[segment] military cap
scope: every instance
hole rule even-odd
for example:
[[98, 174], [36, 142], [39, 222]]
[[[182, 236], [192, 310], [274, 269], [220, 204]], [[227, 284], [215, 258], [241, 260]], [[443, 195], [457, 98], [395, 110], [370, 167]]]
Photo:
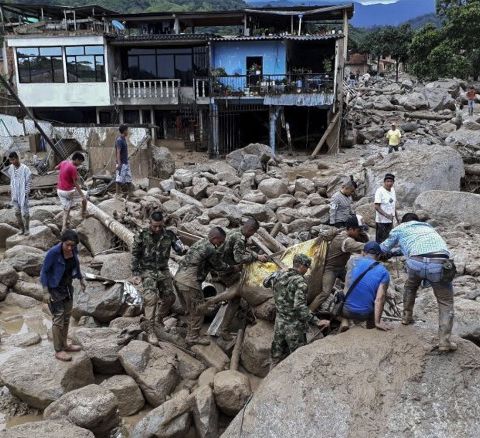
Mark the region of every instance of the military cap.
[[311, 265], [311, 258], [304, 254], [296, 254], [293, 259], [293, 264], [301, 264], [309, 268]]

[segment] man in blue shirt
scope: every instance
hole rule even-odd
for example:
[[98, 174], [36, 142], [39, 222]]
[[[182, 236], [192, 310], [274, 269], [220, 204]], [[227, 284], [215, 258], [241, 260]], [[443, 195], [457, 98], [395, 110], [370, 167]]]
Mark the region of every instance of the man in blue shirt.
[[128, 136], [128, 126], [122, 124], [119, 128], [120, 135], [117, 138], [115, 142], [116, 166], [116, 197], [118, 198], [124, 190], [122, 189], [126, 186], [128, 190], [128, 196], [131, 196], [133, 192], [132, 177], [131, 171], [129, 163], [127, 138]]
[[408, 278], [405, 284], [403, 304], [404, 308], [402, 324], [407, 325], [413, 323], [413, 310], [418, 289], [422, 281], [426, 280], [431, 284], [439, 306], [439, 351], [455, 351], [457, 347], [450, 339], [453, 323], [454, 313], [452, 280], [455, 274], [455, 267], [452, 261], [446, 243], [431, 225], [420, 221], [417, 215], [413, 213], [408, 213], [403, 216], [401, 224], [391, 231], [390, 236], [381, 245], [382, 252], [388, 252], [398, 245], [406, 258], [406, 265]]
[[379, 243], [373, 242], [368, 242], [364, 248], [362, 256], [350, 260], [346, 280], [346, 290], [349, 290], [351, 285], [364, 273], [367, 272], [354, 287], [346, 297], [342, 313], [342, 321], [340, 331], [345, 331], [349, 326], [349, 320], [362, 321], [367, 321], [367, 328], [371, 328], [375, 327], [381, 330], [389, 330], [389, 327], [381, 321], [387, 291], [390, 280], [390, 276], [387, 270], [378, 260], [382, 253]]

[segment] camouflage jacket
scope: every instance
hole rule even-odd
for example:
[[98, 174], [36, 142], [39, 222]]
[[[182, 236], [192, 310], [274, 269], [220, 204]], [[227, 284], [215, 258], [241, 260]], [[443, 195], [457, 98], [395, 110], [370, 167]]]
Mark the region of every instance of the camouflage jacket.
[[184, 249], [183, 245], [173, 231], [166, 230], [161, 234], [157, 236], [148, 229], [144, 229], [135, 236], [132, 251], [132, 271], [134, 275], [138, 275], [146, 271], [154, 271], [168, 269], [168, 261], [170, 257], [170, 251], [172, 247], [178, 254], [184, 254]]
[[272, 274], [265, 279], [263, 285], [268, 288], [272, 287], [277, 312], [277, 316], [289, 322], [312, 323], [319, 323], [318, 319], [309, 309], [307, 305], [307, 284], [303, 276], [293, 269], [286, 271], [278, 271]]
[[242, 233], [240, 229], [228, 231], [224, 244], [219, 249], [219, 251], [222, 255], [224, 261], [231, 266], [241, 264], [255, 262], [258, 258], [258, 254], [257, 254], [246, 247], [247, 243], [246, 237]]
[[209, 272], [214, 271], [227, 271], [229, 267], [222, 259], [221, 253], [219, 253], [216, 247], [206, 238], [205, 238], [193, 244], [179, 264], [178, 270], [175, 276], [175, 280], [181, 284], [199, 289], [201, 284], [205, 280]]

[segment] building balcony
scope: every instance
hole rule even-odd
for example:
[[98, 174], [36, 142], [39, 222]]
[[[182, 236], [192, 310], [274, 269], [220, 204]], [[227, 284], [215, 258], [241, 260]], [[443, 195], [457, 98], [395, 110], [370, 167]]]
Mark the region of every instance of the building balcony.
[[175, 105], [179, 103], [180, 79], [156, 79], [154, 80], [117, 80], [113, 81], [113, 95], [114, 103], [118, 105]]

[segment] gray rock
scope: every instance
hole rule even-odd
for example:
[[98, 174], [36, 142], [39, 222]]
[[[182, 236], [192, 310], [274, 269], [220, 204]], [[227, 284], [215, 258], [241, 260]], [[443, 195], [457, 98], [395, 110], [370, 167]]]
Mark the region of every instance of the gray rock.
[[237, 371], [231, 370], [218, 372], [214, 378], [214, 388], [213, 390], [216, 403], [220, 410], [227, 415], [232, 416], [236, 415], [244, 406], [251, 394], [251, 389], [249, 379], [243, 374]]
[[215, 206], [209, 209], [207, 213], [209, 218], [212, 219], [221, 218], [225, 218], [229, 220], [233, 224], [240, 223], [242, 217], [242, 213], [238, 206], [224, 202], [223, 201]]
[[182, 380], [196, 380], [206, 367], [203, 363], [195, 358], [191, 355], [186, 353], [174, 345], [170, 343], [164, 342], [160, 342], [160, 348], [165, 352], [172, 356], [176, 357], [178, 360], [178, 365], [177, 370], [179, 375]]
[[124, 372], [123, 368], [118, 357], [118, 353], [123, 346], [118, 344], [118, 337], [121, 331], [120, 329], [106, 328], [76, 328], [72, 334], [72, 338], [82, 349], [92, 361], [94, 372], [100, 374], [120, 374]]
[[5, 361], [0, 369], [0, 380], [7, 386], [11, 393], [34, 408], [43, 409], [66, 393], [94, 382], [94, 378], [91, 361], [84, 352], [74, 353], [72, 362], [63, 362], [56, 359], [51, 345], [46, 346], [36, 346], [17, 353]]
[[144, 407], [145, 401], [141, 391], [139, 387], [133, 379], [127, 375], [116, 375], [104, 380], [100, 385], [111, 391], [116, 397], [118, 401], [118, 407], [120, 416], [130, 416], [135, 414], [141, 410]]
[[[451, 148], [439, 145], [418, 145], [413, 143], [408, 145], [407, 150], [397, 154], [389, 154], [382, 160], [378, 162], [372, 167], [366, 168], [366, 196], [373, 196], [377, 188], [383, 185], [383, 178], [386, 173], [392, 173], [396, 175], [395, 188], [398, 202], [402, 207], [412, 204], [420, 193], [431, 190], [459, 190], [461, 180], [465, 173], [462, 157], [456, 151]], [[429, 166], [418, 166], [418, 163], [429, 163]]]
[[198, 378], [198, 384], [199, 388], [200, 388], [205, 385], [213, 387], [213, 383], [215, 374], [220, 371], [218, 371], [215, 367], [212, 367], [208, 368], [204, 371], [202, 373]]
[[89, 217], [83, 221], [77, 229], [81, 243], [88, 249], [93, 256], [103, 252], [111, 248], [114, 236], [112, 232], [105, 227], [100, 221], [93, 217]]
[[280, 195], [288, 193], [288, 186], [282, 180], [274, 178], [269, 178], [261, 181], [258, 187], [258, 189], [268, 197], [266, 198], [278, 198]]
[[97, 436], [107, 436], [115, 428], [119, 426], [120, 422], [120, 418], [118, 414], [118, 400], [112, 392], [105, 388], [96, 384], [92, 384], [82, 388], [74, 390], [64, 395], [49, 405], [44, 412], [44, 418], [53, 420], [60, 419], [65, 419], [78, 426], [92, 431]]
[[247, 216], [255, 218], [258, 222], [269, 222], [275, 219], [275, 213], [268, 207], [264, 205], [260, 204], [250, 203], [244, 202], [240, 202], [237, 206], [241, 212], [243, 216]]
[[17, 282], [19, 277], [18, 274], [14, 268], [9, 264], [5, 262], [0, 262], [0, 283], [1, 283], [8, 287], [13, 287], [16, 283]]
[[132, 277], [131, 264], [131, 254], [127, 252], [121, 253], [111, 254], [104, 256], [104, 259], [100, 274], [104, 277], [115, 280], [124, 280], [128, 279]]
[[38, 301], [43, 302], [45, 294], [46, 294], [41, 284], [37, 283], [29, 282], [21, 280], [18, 280], [14, 287], [13, 286], [13, 291], [17, 294], [32, 298]]
[[[330, 336], [299, 349], [272, 370], [257, 390], [244, 411], [236, 417], [222, 436], [226, 438], [238, 437], [241, 429], [243, 436], [302, 437], [314, 436], [312, 431], [321, 431], [324, 438], [380, 436], [390, 438], [404, 436], [414, 430], [416, 436], [429, 436], [433, 432], [436, 437], [474, 437], [480, 426], [480, 406], [471, 402], [480, 396], [480, 368], [470, 365], [478, 356], [478, 347], [468, 342], [460, 340], [459, 350], [450, 356], [432, 352], [433, 333], [413, 327], [398, 327], [388, 332], [355, 328], [337, 336]], [[445, 412], [457, 420], [453, 422], [445, 421]], [[465, 384], [465, 367], [468, 367], [468, 384]], [[380, 404], [382, 409], [372, 409]]]
[[355, 213], [362, 216], [364, 224], [368, 225], [370, 227], [375, 228], [376, 224], [375, 220], [376, 216], [375, 204], [372, 202], [355, 207]]
[[[188, 391], [182, 389], [175, 397], [152, 410], [141, 420], [136, 424], [131, 433], [131, 438], [161, 437], [164, 438], [181, 438], [186, 436], [191, 426], [190, 414], [187, 412], [175, 417], [175, 413], [178, 415], [179, 406], [182, 406], [188, 396]], [[167, 421], [172, 418], [173, 416], [173, 421]]]
[[41, 222], [46, 222], [53, 221], [56, 215], [57, 215], [63, 211], [62, 205], [42, 205], [40, 206], [33, 206], [30, 210], [30, 217], [32, 221], [37, 220]]
[[1, 433], [3, 438], [64, 438], [68, 436], [70, 438], [95, 438], [94, 434], [90, 431], [72, 424], [65, 420], [48, 420], [44, 421], [30, 422], [12, 427]]
[[437, 127], [437, 132], [439, 136], [443, 139], [445, 139], [449, 137], [451, 133], [455, 132], [457, 128], [457, 127], [454, 123], [448, 122], [444, 122], [446, 123], [443, 123]]
[[39, 276], [43, 262], [45, 253], [41, 249], [23, 245], [18, 245], [7, 250], [4, 256], [4, 260], [17, 271], [21, 271], [31, 276]]
[[462, 158], [466, 161], [473, 162], [479, 158], [480, 154], [480, 131], [470, 130], [466, 129], [462, 127], [449, 135], [445, 140], [446, 144], [454, 148], [461, 154]]
[[184, 187], [192, 185], [192, 181], [194, 176], [194, 172], [188, 169], [184, 169], [182, 168], [176, 170], [173, 175], [173, 179], [178, 182], [182, 184]]
[[179, 210], [181, 208], [181, 204], [179, 202], [172, 200], [171, 200], [164, 202], [162, 205], [163, 210], [168, 214], [172, 214]]
[[228, 357], [222, 349], [216, 344], [216, 343], [212, 342], [208, 345], [194, 345], [191, 349], [196, 355], [198, 359], [207, 367], [213, 367], [219, 370], [226, 369], [230, 361]]
[[19, 307], [23, 309], [29, 309], [35, 307], [40, 303], [35, 299], [28, 296], [21, 295], [16, 293], [9, 292], [5, 299], [5, 304]]
[[175, 161], [173, 156], [167, 147], [151, 146], [152, 156], [152, 175], [158, 178], [164, 179], [168, 178], [175, 173]]
[[383, 95], [379, 95], [373, 102], [373, 107], [376, 109], [386, 111], [391, 111], [396, 109], [395, 105], [393, 105], [387, 97]]
[[9, 291], [9, 288], [6, 286], [0, 283], [0, 302], [5, 300], [6, 297]]
[[160, 182], [160, 188], [161, 188], [163, 192], [170, 193], [171, 190], [176, 189], [176, 184], [174, 180], [170, 178]]
[[178, 382], [177, 363], [177, 359], [172, 354], [166, 354], [160, 349], [142, 341], [136, 341], [134, 340], [120, 350], [119, 355], [120, 360], [125, 370], [137, 383], [140, 387], [145, 398], [154, 407], [158, 406], [165, 402], [167, 396], [171, 394]]
[[14, 226], [10, 225], [6, 223], [0, 223], [0, 248], [5, 248], [7, 238], [16, 234], [19, 232], [19, 229]]
[[399, 101], [400, 105], [401, 105], [407, 110], [416, 110], [427, 109], [429, 105], [427, 100], [423, 94], [418, 92], [413, 92], [402, 96]]
[[197, 207], [201, 209], [203, 208], [203, 204], [200, 201], [173, 188], [170, 192], [171, 199], [174, 200], [178, 201], [181, 205], [192, 205]]
[[196, 391], [195, 402], [192, 412], [195, 426], [197, 433], [200, 438], [216, 438], [219, 436], [218, 427], [218, 412], [213, 392], [210, 386], [203, 386]]
[[306, 178], [299, 178], [295, 180], [295, 191], [298, 191], [303, 192], [309, 194], [314, 192], [315, 190], [315, 184], [313, 181]]
[[125, 203], [123, 200], [112, 197], [112, 198], [106, 200], [99, 203], [97, 207], [106, 213], [110, 216], [114, 217], [123, 215], [126, 209]]
[[480, 225], [480, 195], [465, 192], [445, 191], [428, 191], [419, 195], [415, 201], [414, 206], [415, 210], [420, 210], [426, 213], [430, 218], [434, 218], [438, 220], [442, 219], [450, 222], [456, 224], [463, 221], [471, 223], [474, 227]]
[[251, 144], [243, 148], [235, 150], [226, 156], [226, 162], [234, 168], [243, 172], [251, 170], [262, 169], [262, 163], [266, 163], [273, 157], [271, 149], [269, 146], [261, 144]]
[[265, 204], [267, 200], [267, 197], [261, 192], [257, 190], [253, 190], [248, 192], [243, 195], [242, 200], [243, 200], [260, 204]]
[[21, 348], [32, 346], [41, 343], [41, 337], [38, 333], [32, 332], [28, 332], [24, 333], [12, 335], [6, 339], [5, 344], [10, 345]]
[[246, 370], [259, 377], [264, 377], [269, 373], [271, 347], [273, 338], [273, 325], [267, 321], [257, 320], [255, 325], [247, 327], [241, 353], [241, 363]]
[[424, 94], [431, 110], [438, 111], [446, 109], [455, 110], [455, 101], [453, 97], [446, 90], [439, 88], [430, 88], [427, 86], [424, 90]]
[[12, 208], [2, 208], [4, 209], [0, 209], [0, 223], [5, 223], [14, 227], [18, 227], [18, 223], [15, 214], [15, 210]]
[[293, 208], [297, 202], [297, 201], [294, 196], [293, 196], [289, 194], [284, 194], [286, 195], [282, 195], [278, 198], [274, 199], [269, 199], [266, 204], [270, 208], [275, 211], [280, 208]]
[[79, 291], [74, 295], [73, 311], [73, 315], [77, 320], [82, 316], [91, 316], [101, 322], [108, 322], [121, 314], [123, 290], [123, 284], [116, 284], [107, 289], [100, 282], [88, 282], [85, 292]]
[[6, 239], [6, 248], [8, 249], [13, 247], [17, 245], [22, 245], [34, 247], [45, 251], [49, 249], [53, 246], [58, 242], [57, 238], [49, 227], [45, 225], [31, 227], [29, 236], [21, 235], [15, 235], [11, 236]]

